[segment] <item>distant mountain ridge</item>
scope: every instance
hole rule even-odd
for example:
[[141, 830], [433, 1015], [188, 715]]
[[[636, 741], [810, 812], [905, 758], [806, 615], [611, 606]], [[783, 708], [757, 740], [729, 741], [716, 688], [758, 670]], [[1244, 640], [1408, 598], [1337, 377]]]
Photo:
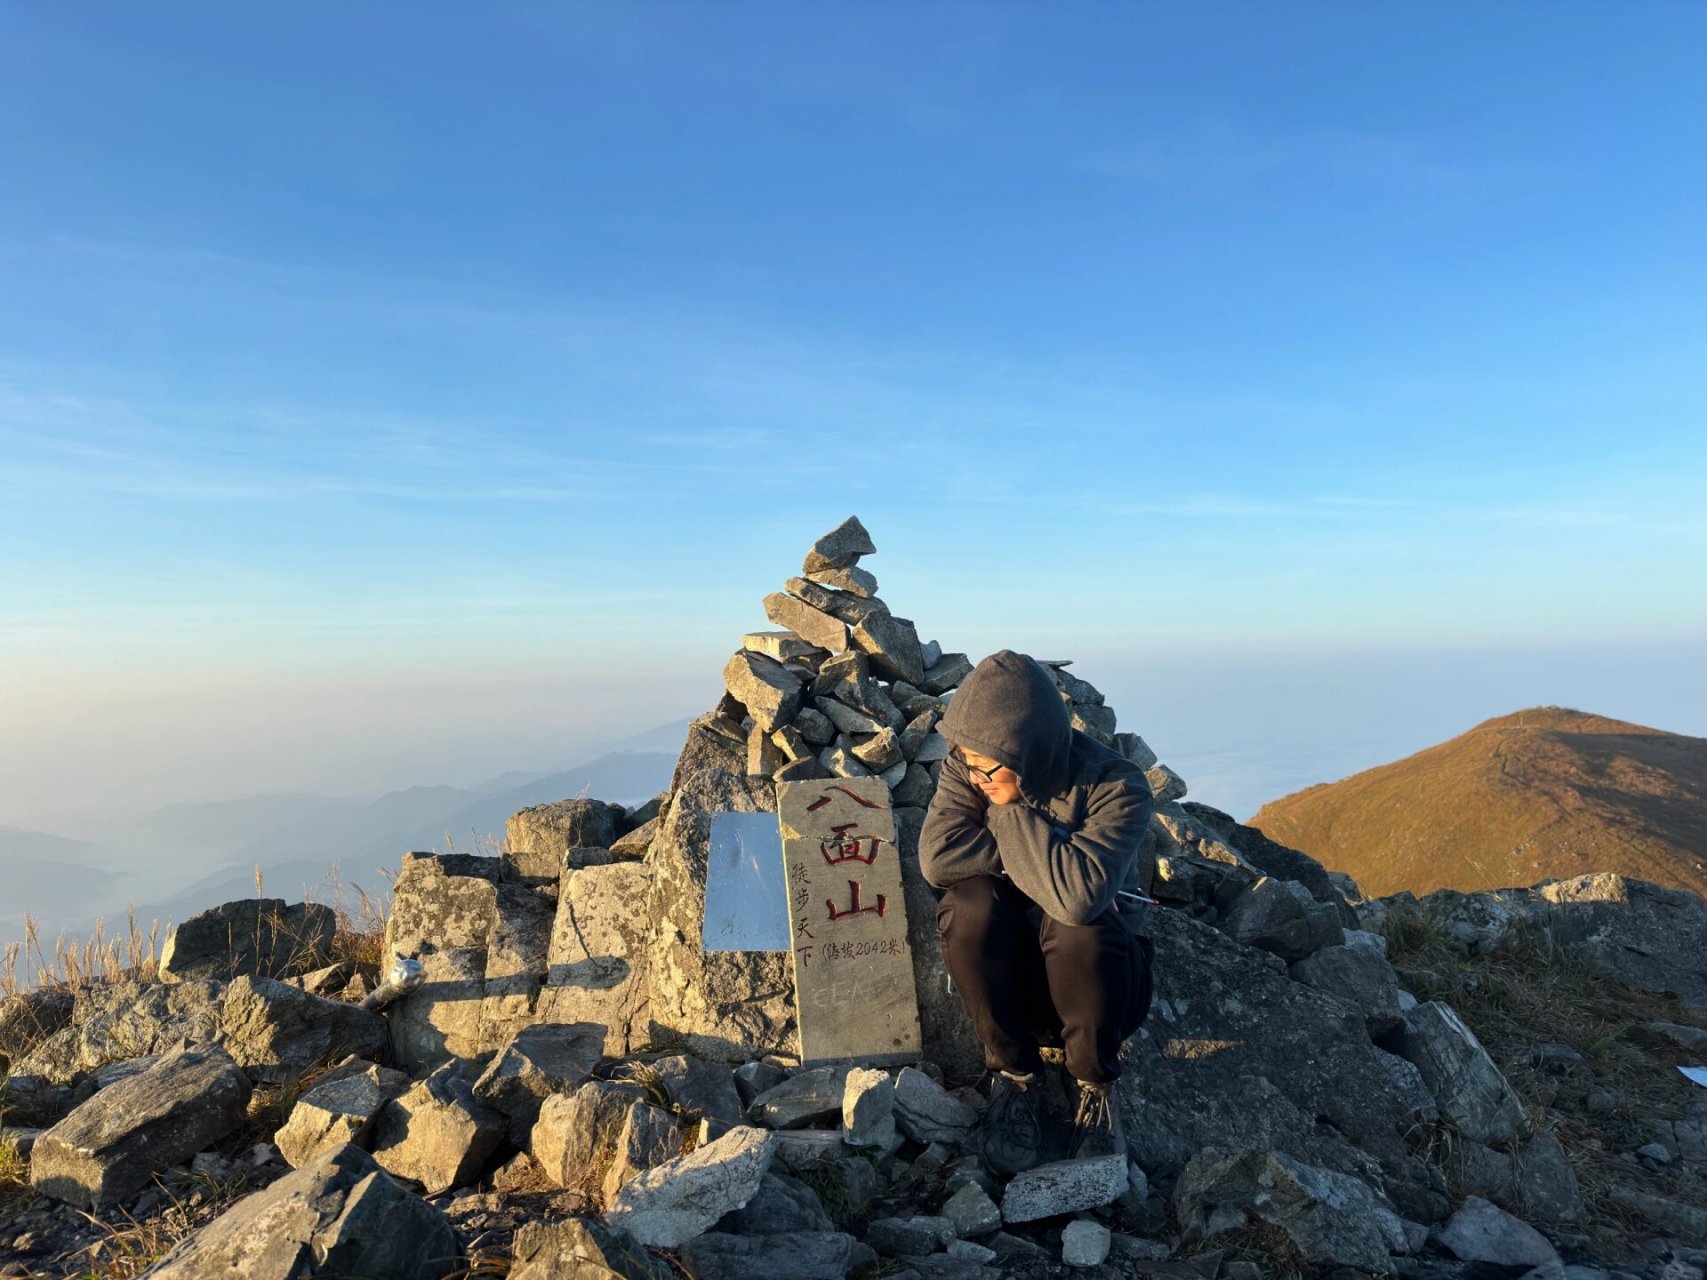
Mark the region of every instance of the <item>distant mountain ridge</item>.
[[[663, 752], [614, 752], [566, 771], [536, 777], [510, 790], [487, 796], [445, 788], [415, 788], [381, 797], [363, 817], [364, 823], [410, 814], [407, 799], [423, 792], [452, 792], [463, 799], [457, 808], [425, 818], [413, 817], [414, 826], [386, 825], [365, 844], [331, 842], [315, 823], [281, 832], [245, 847], [227, 864], [165, 899], [138, 908], [139, 917], [180, 920], [215, 903], [253, 895], [257, 867], [267, 894], [297, 901], [308, 891], [324, 900], [334, 873], [344, 886], [358, 885], [373, 894], [388, 890], [381, 869], [396, 870], [405, 851], [455, 848], [464, 852], [488, 852], [502, 846], [507, 818], [521, 808], [582, 795], [627, 804], [640, 803], [667, 787], [676, 757]], [[345, 825], [339, 829], [347, 833], [360, 829]]]
[[1707, 895], [1707, 741], [1562, 707], [1537, 707], [1491, 719], [1442, 744], [1333, 783], [1316, 785], [1267, 804], [1249, 821], [1273, 839], [1308, 852], [1329, 867], [1351, 874], [1368, 897], [1449, 888], [1465, 891], [1530, 885], [1539, 881], [1607, 870]]

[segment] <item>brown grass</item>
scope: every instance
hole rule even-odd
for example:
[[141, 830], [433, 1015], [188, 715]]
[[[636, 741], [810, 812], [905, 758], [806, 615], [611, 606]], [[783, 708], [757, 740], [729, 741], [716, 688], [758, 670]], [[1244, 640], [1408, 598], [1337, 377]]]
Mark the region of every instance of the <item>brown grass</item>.
[[130, 978], [151, 982], [156, 978], [162, 929], [158, 921], [151, 922], [148, 932], [143, 932], [132, 906], [123, 936], [106, 938], [104, 918], [97, 918], [89, 936], [80, 942], [62, 933], [55, 941], [50, 955], [44, 946], [37, 921], [27, 912], [24, 917], [25, 937], [21, 942], [8, 943], [0, 959], [0, 997], [9, 997], [22, 991], [44, 988], [70, 988], [89, 981], [117, 981]]
[[1596, 871], [1611, 871], [1707, 895], [1707, 784], [1707, 740], [1658, 731], [1561, 708], [1540, 708], [1499, 718], [1404, 759], [1270, 802], [1250, 822], [1275, 840], [1310, 853], [1328, 867], [1351, 874], [1366, 896], [1526, 886]]
[[[48, 950], [35, 917], [24, 913], [25, 939], [8, 944], [0, 955], [0, 998], [42, 988], [70, 989], [88, 981], [157, 981], [162, 946], [172, 927], [155, 919], [144, 932], [132, 904], [123, 935], [107, 938], [104, 918], [97, 918], [90, 934], [80, 941], [61, 932]], [[349, 961], [359, 970], [371, 973], [383, 969], [383, 932], [392, 896], [389, 888], [373, 894], [359, 884], [345, 882], [336, 863], [320, 887], [305, 896], [307, 901], [325, 901], [333, 910], [337, 924], [331, 946], [331, 963]], [[259, 867], [255, 874], [256, 896], [266, 896]]]
[[[1613, 970], [1578, 950], [1559, 946], [1545, 929], [1521, 928], [1473, 959], [1436, 924], [1425, 907], [1396, 909], [1386, 927], [1392, 963], [1423, 975], [1415, 993], [1421, 998], [1443, 998], [1460, 1014], [1514, 1087], [1532, 1117], [1554, 1131], [1577, 1175], [1586, 1211], [1580, 1226], [1607, 1255], [1626, 1255], [1633, 1241], [1653, 1230], [1608, 1197], [1612, 1186], [1623, 1185], [1707, 1209], [1707, 1191], [1679, 1165], [1653, 1172], [1619, 1159], [1620, 1154], [1652, 1140], [1651, 1122], [1678, 1119], [1701, 1094], [1676, 1068], [1691, 1059], [1686, 1050], [1654, 1039], [1645, 1026], [1654, 1020], [1700, 1026], [1704, 1019], [1682, 1008], [1676, 999], [1633, 988]], [[1584, 1057], [1595, 1074], [1594, 1086], [1612, 1093], [1612, 1108], [1590, 1115], [1575, 1098], [1591, 1087], [1550, 1075], [1530, 1063], [1531, 1047], [1546, 1042], [1569, 1045]], [[1449, 1135], [1434, 1154], [1451, 1177], [1453, 1144]]]

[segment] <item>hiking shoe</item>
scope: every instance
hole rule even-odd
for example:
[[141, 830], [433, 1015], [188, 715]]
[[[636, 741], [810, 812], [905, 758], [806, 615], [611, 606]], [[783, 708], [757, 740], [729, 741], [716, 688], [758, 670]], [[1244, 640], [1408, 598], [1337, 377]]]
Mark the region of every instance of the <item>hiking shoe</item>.
[[1000, 1176], [1011, 1176], [1036, 1166], [1041, 1160], [1041, 1076], [1034, 1074], [1020, 1078], [998, 1071], [992, 1084], [991, 1100], [982, 1117], [977, 1140], [980, 1159], [991, 1173]]
[[1089, 1159], [1125, 1153], [1126, 1145], [1109, 1083], [1080, 1082], [1078, 1105], [1068, 1152], [1068, 1159]]

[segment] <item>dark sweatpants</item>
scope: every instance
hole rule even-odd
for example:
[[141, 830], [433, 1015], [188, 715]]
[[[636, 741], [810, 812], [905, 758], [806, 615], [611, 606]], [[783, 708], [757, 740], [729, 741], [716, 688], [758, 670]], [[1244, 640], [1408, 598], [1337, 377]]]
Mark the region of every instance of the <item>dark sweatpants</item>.
[[987, 1067], [1020, 1074], [1040, 1070], [1039, 1044], [1059, 1044], [1064, 1048], [1067, 1071], [1084, 1082], [1108, 1082], [1119, 1076], [1118, 1048], [1147, 1014], [1150, 994], [1149, 962], [1145, 951], [1112, 909], [1088, 925], [1068, 925], [1051, 918], [1007, 879], [981, 876], [960, 881], [946, 889], [937, 913], [938, 934], [949, 973], [984, 1046]]

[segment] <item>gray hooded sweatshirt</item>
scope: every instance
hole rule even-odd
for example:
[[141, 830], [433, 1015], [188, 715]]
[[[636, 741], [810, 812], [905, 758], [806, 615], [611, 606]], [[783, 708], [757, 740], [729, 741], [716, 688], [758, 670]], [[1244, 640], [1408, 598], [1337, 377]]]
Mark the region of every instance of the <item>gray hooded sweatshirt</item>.
[[1071, 726], [1069, 712], [1054, 682], [1040, 664], [1024, 655], [1005, 649], [983, 660], [957, 690], [938, 729], [954, 745], [997, 760], [1019, 775], [1020, 801], [992, 806], [971, 781], [965, 764], [952, 754], [943, 764], [920, 836], [920, 864], [926, 881], [939, 888], [979, 875], [1004, 876], [1051, 917], [1068, 924], [1088, 924], [1113, 905], [1117, 891], [1140, 887], [1139, 850], [1155, 805], [1143, 772], [1116, 752]]

